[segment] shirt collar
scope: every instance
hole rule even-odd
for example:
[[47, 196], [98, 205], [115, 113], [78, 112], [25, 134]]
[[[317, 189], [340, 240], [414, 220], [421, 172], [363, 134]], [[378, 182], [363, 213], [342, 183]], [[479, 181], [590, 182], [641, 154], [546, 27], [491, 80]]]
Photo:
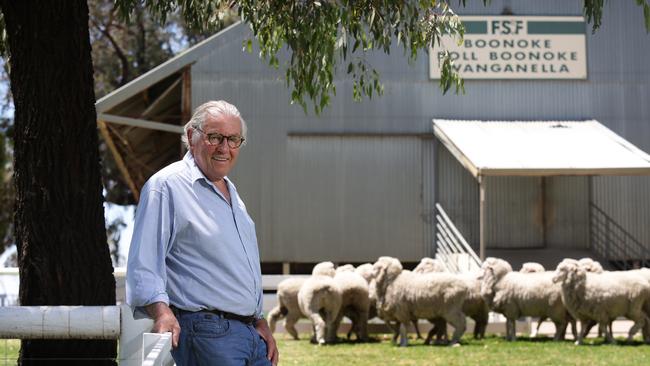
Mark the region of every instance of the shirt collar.
[[[194, 183], [200, 179], [204, 179], [206, 182], [211, 183], [207, 177], [205, 176], [196, 163], [190, 151], [187, 151], [183, 158], [183, 160], [187, 165], [189, 169], [191, 182]], [[234, 188], [234, 186], [228, 178], [229, 177], [224, 177], [224, 179], [231, 190], [231, 192]]]

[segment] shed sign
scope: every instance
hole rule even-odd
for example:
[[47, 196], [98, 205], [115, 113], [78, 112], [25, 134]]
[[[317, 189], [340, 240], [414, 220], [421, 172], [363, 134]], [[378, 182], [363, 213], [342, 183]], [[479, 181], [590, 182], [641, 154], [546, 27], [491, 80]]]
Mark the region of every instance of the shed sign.
[[[498, 16], [466, 16], [460, 17], [466, 29], [464, 40], [460, 46], [452, 37], [443, 37], [442, 46], [449, 51], [453, 61], [453, 68], [465, 79], [586, 79], [587, 75], [585, 22], [584, 17]], [[431, 79], [440, 79], [440, 61], [443, 54], [441, 48], [429, 49], [429, 66]]]

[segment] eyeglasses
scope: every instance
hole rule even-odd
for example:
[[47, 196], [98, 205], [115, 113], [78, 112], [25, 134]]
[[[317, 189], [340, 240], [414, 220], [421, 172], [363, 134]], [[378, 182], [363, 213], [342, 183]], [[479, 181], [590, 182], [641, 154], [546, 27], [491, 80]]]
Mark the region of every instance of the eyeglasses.
[[228, 136], [217, 133], [205, 133], [204, 131], [197, 127], [195, 130], [205, 135], [207, 139], [208, 144], [215, 146], [217, 146], [223, 143], [224, 139], [226, 139], [229, 147], [234, 149], [238, 148], [242, 145], [245, 140], [244, 138], [238, 135], [234, 135]]

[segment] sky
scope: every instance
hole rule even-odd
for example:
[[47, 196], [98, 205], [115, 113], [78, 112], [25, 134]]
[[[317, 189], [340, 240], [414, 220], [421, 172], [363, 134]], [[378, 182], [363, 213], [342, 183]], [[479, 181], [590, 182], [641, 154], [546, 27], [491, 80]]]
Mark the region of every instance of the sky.
[[107, 223], [112, 221], [121, 216], [127, 226], [122, 229], [119, 244], [120, 263], [118, 263], [118, 267], [125, 267], [128, 256], [128, 252], [133, 231], [133, 222], [135, 207], [134, 205], [126, 206], [122, 206], [105, 202], [104, 205], [105, 220]]

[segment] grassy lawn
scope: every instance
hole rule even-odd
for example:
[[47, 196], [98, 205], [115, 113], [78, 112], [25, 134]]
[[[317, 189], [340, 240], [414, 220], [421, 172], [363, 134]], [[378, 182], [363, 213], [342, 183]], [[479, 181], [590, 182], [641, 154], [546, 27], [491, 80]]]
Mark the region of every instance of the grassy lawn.
[[0, 339], [0, 365], [4, 366], [5, 365], [16, 365], [16, 360], [17, 360], [20, 347], [20, 340], [10, 339], [11, 340]]
[[[337, 345], [319, 346], [309, 343], [307, 334], [301, 334], [302, 340], [298, 341], [290, 340], [286, 334], [276, 334], [281, 355], [281, 365], [427, 365], [580, 365], [590, 366], [601, 365], [650, 365], [650, 346], [644, 345], [639, 341], [629, 345], [623, 343], [623, 339], [618, 339], [618, 345], [604, 345], [601, 339], [588, 339], [585, 346], [576, 346], [570, 341], [556, 342], [544, 337], [532, 338], [520, 337], [517, 342], [506, 342], [502, 337], [490, 336], [484, 340], [476, 341], [469, 337], [463, 338], [463, 345], [459, 347], [433, 346], [425, 346], [422, 340], [411, 339], [407, 348], [402, 348], [392, 345], [387, 335], [380, 335], [376, 341], [364, 344], [351, 342], [343, 342]], [[15, 365], [20, 345], [18, 340], [0, 340], [0, 365]]]
[[285, 334], [277, 334], [282, 364], [287, 365], [509, 365], [650, 365], [650, 346], [637, 342], [626, 346], [620, 338], [618, 345], [604, 345], [601, 339], [587, 339], [587, 345], [575, 346], [572, 341], [554, 342], [549, 338], [532, 338], [520, 337], [517, 342], [507, 342], [501, 337], [491, 336], [477, 342], [470, 337], [464, 337], [461, 347], [433, 346], [425, 346], [422, 340], [410, 340], [409, 347], [403, 348], [392, 345], [387, 336], [380, 336], [381, 339], [373, 343], [344, 343], [326, 346], [318, 346], [309, 343], [307, 335], [302, 335], [303, 340], [297, 341], [290, 340]]

